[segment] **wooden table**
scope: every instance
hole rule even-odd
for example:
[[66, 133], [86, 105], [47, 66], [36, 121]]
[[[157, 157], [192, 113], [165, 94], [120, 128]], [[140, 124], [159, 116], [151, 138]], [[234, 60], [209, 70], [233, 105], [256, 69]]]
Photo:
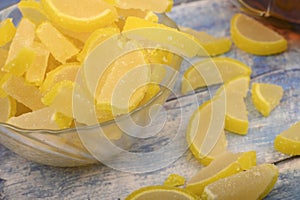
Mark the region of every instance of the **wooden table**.
[[[0, 144], [0, 200], [24, 199], [95, 199], [111, 200], [123, 199], [132, 191], [144, 186], [162, 184], [165, 178], [173, 172], [189, 178], [202, 167], [193, 157], [188, 149], [174, 162], [160, 170], [144, 173], [136, 173], [124, 172], [99, 164], [84, 167], [66, 168], [59, 168], [37, 164], [23, 159]], [[251, 66], [253, 71], [252, 76], [253, 81], [273, 82], [281, 85], [285, 88], [284, 98], [278, 108], [267, 118], [263, 118], [254, 108], [248, 95], [247, 100], [249, 113], [250, 127], [248, 136], [240, 136], [230, 133], [226, 133], [230, 150], [235, 152], [253, 150], [257, 151], [257, 163], [275, 163], [279, 168], [280, 176], [273, 190], [265, 199], [300, 199], [300, 159], [296, 157], [291, 158], [274, 150], [273, 143], [275, 136], [295, 122], [300, 120], [300, 88], [300, 34], [284, 29], [277, 29], [289, 40], [289, 49], [285, 53], [273, 56], [263, 57], [253, 56], [238, 49], [233, 45], [232, 50], [223, 56], [235, 58], [240, 60]], [[229, 31], [230, 19], [234, 13], [240, 11], [232, 5], [231, 1], [221, 0], [204, 1], [204, 0], [176, 6], [169, 15], [180, 25], [206, 31], [216, 36], [230, 36]], [[173, 97], [168, 100], [164, 107], [172, 116], [166, 124], [169, 131], [177, 127], [178, 122], [183, 122], [183, 129], [195, 107], [190, 105], [191, 95], [181, 95], [179, 91], [179, 82], [174, 90]], [[200, 104], [210, 97], [208, 91], [199, 90], [195, 95]], [[182, 64], [181, 73], [187, 68], [189, 64]], [[178, 102], [183, 103], [178, 107]], [[164, 155], [167, 160], [169, 155]]]

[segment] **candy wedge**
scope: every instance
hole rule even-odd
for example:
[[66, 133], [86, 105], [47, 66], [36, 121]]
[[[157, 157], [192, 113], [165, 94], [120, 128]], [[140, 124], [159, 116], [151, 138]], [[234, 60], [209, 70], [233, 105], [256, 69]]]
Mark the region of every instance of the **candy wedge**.
[[256, 165], [256, 154], [253, 150], [248, 152], [238, 153], [225, 152], [217, 157], [211, 164], [206, 167], [202, 169], [188, 181], [186, 189], [196, 194], [201, 195], [204, 190], [206, 186], [216, 181], [240, 172], [244, 170], [250, 169], [251, 167]]
[[300, 136], [299, 132], [300, 128], [300, 122], [298, 122], [296, 123], [286, 130], [277, 135], [274, 142], [274, 146], [276, 150], [285, 154], [290, 155], [300, 155]]
[[0, 47], [4, 46], [5, 45], [10, 42], [13, 38], [16, 32], [16, 29], [13, 23], [11, 18], [8, 18], [1, 22], [0, 23], [0, 36], [1, 34], [0, 43]]
[[224, 200], [241, 199], [263, 199], [273, 188], [277, 180], [278, 176], [278, 170], [276, 166], [271, 164], [263, 164], [252, 168], [246, 171], [238, 173], [223, 179], [221, 179], [205, 187], [204, 192], [201, 196], [203, 200], [209, 199], [213, 200], [220, 199]]
[[163, 186], [147, 186], [149, 187], [144, 187], [137, 190], [133, 192], [128, 196], [124, 199], [127, 200], [137, 200], [156, 199], [159, 197], [160, 199], [169, 200], [175, 200], [173, 199], [180, 200], [196, 200], [200, 198], [194, 194], [189, 192], [184, 189], [175, 187]]

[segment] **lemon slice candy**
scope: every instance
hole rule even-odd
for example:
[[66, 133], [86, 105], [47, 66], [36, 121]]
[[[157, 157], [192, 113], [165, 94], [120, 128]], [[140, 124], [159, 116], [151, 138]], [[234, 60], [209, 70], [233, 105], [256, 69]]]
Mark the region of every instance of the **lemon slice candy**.
[[[133, 109], [137, 107], [144, 97], [144, 96], [148, 88], [142, 86], [147, 84], [150, 80], [150, 66], [145, 65], [145, 61], [142, 53], [139, 49], [138, 51], [133, 51], [122, 56], [115, 60], [100, 77], [98, 87], [96, 92], [97, 108], [101, 109], [107, 105], [109, 106], [114, 116], [126, 113]], [[131, 77], [135, 77], [134, 79]]]
[[199, 197], [189, 192], [184, 189], [180, 188], [165, 186], [148, 186], [143, 188], [142, 188], [135, 191], [125, 198], [125, 200], [151, 200], [155, 199], [172, 200], [194, 200], [199, 199]]
[[275, 184], [277, 180], [278, 176], [278, 170], [276, 166], [271, 164], [265, 164], [253, 167], [247, 171], [241, 172], [217, 181], [205, 187], [204, 192], [201, 197], [205, 200], [208, 199], [213, 200], [220, 199], [224, 200], [241, 199], [262, 199], [271, 191]]
[[194, 112], [190, 120], [186, 136], [189, 147], [194, 156], [204, 165], [208, 165], [216, 156], [222, 153], [226, 150], [227, 144], [226, 137], [224, 131], [225, 109], [225, 102], [220, 101], [223, 99], [215, 99], [204, 103]]
[[125, 9], [133, 9], [150, 10], [154, 12], [161, 13], [170, 11], [173, 5], [173, 0], [160, 0], [158, 3], [157, 0], [105, 0], [108, 2], [116, 6], [117, 7]]
[[274, 84], [260, 83], [254, 83], [253, 82], [251, 91], [252, 93], [252, 100], [257, 110], [264, 116], [269, 116], [270, 112], [279, 104], [284, 92], [282, 87], [278, 85]]
[[106, 28], [101, 28], [94, 31], [88, 38], [85, 43], [83, 48], [79, 54], [77, 56], [77, 60], [81, 62], [83, 62], [86, 57], [91, 50], [99, 44], [104, 41], [108, 38], [116, 34], [120, 34], [120, 30], [116, 27], [104, 27]]
[[233, 153], [229, 152], [225, 152], [217, 157], [211, 164], [206, 167], [202, 169], [188, 181], [186, 189], [198, 195], [201, 195], [205, 187], [206, 186], [218, 180], [229, 176], [239, 172], [243, 170], [246, 170], [256, 165], [256, 151], [248, 151], [250, 152]]
[[185, 27], [181, 27], [180, 30], [184, 32], [192, 35], [196, 37], [203, 48], [207, 51], [208, 55], [214, 56], [217, 55], [225, 53], [229, 51], [232, 43], [231, 40], [225, 37], [216, 38], [203, 31], [199, 31], [189, 28]]
[[117, 18], [117, 13], [115, 8], [111, 5], [103, 1], [95, 0], [84, 1], [80, 0], [41, 0], [41, 3], [49, 19], [60, 26], [73, 31], [84, 32], [88, 32], [98, 29], [96, 28], [104, 27], [113, 23]]
[[225, 83], [239, 76], [250, 76], [252, 71], [250, 67], [239, 61], [231, 58], [220, 57], [218, 58], [206, 59], [198, 62], [189, 67], [185, 72], [183, 76], [181, 88], [182, 93], [185, 94], [191, 90], [196, 89], [202, 87], [209, 86], [214, 84]]
[[173, 28], [160, 24], [155, 23], [136, 17], [127, 17], [123, 30], [123, 35], [131, 39], [146, 43], [147, 45], [150, 42], [158, 47], [161, 47], [170, 51], [170, 52], [174, 52], [184, 56], [190, 57], [194, 57], [200, 53], [207, 56], [207, 54], [203, 47], [199, 44], [198, 39], [191, 35], [177, 30], [177, 29]]
[[166, 186], [175, 187], [184, 185], [185, 181], [185, 178], [177, 174], [170, 174], [164, 182], [165, 187]]
[[237, 47], [249, 53], [259, 55], [268, 55], [280, 53], [287, 49], [287, 42], [285, 38], [276, 32], [253, 19], [243, 14], [238, 13], [232, 17], [231, 21], [231, 25], [230, 29], [232, 38]]
[[275, 139], [274, 144], [275, 149], [285, 154], [290, 155], [300, 155], [300, 122], [298, 122], [292, 126], [288, 129], [277, 135]]
[[225, 124], [225, 129], [233, 133], [236, 133], [242, 135], [246, 135], [248, 131], [249, 124], [248, 119], [248, 114], [246, 106], [243, 98], [237, 93], [233, 92], [226, 96], [227, 103], [227, 107]]
[[75, 81], [77, 74], [81, 66], [79, 63], [70, 63], [62, 65], [61, 65], [47, 73], [46, 77], [43, 83], [40, 88], [40, 90], [43, 94], [50, 90], [56, 83], [66, 80], [73, 81]]
[[226, 100], [226, 112], [225, 125], [225, 129], [231, 132], [243, 135], [247, 134], [249, 125], [248, 117], [248, 113], [244, 98], [246, 97], [249, 89], [250, 76], [242, 76], [232, 80], [225, 84], [217, 91], [216, 96], [225, 96]]

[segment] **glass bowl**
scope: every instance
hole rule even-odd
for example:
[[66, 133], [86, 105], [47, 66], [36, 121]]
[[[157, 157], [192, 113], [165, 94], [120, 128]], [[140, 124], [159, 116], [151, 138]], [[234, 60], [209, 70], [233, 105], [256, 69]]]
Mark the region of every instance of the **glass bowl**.
[[[70, 167], [86, 165], [95, 163], [99, 163], [99, 157], [95, 158], [95, 153], [99, 153], [105, 160], [114, 155], [114, 150], [107, 145], [99, 144], [99, 138], [101, 138], [109, 144], [119, 149], [130, 150], [130, 147], [139, 140], [133, 135], [128, 134], [126, 130], [132, 130], [138, 124], [139, 126], [148, 125], [153, 115], [148, 114], [153, 111], [153, 106], [158, 105], [163, 105], [168, 97], [175, 82], [181, 63], [181, 57], [174, 55], [171, 63], [169, 67], [175, 70], [168, 70], [164, 73], [152, 74], [156, 77], [159, 77], [163, 86], [160, 91], [151, 100], [130, 112], [129, 114], [119, 116], [113, 120], [89, 126], [77, 126], [74, 128], [59, 130], [31, 130], [19, 128], [6, 123], [0, 123], [0, 143], [12, 151], [25, 158], [31, 161], [46, 165], [65, 167]], [[16, 4], [11, 6], [0, 11], [0, 19], [13, 18], [13, 22], [17, 24], [22, 16], [18, 9]], [[170, 19], [163, 17], [161, 18], [170, 26]]]

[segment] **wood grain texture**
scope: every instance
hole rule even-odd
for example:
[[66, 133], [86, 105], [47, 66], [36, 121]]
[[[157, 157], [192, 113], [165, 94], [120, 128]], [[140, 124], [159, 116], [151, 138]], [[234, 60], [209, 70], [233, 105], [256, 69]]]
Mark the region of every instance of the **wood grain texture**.
[[300, 187], [298, 187], [298, 186], [300, 179], [300, 160], [298, 156], [297, 158], [278, 163], [277, 165], [279, 169], [279, 173], [280, 173], [277, 183], [272, 192], [267, 198], [270, 199], [288, 199], [290, 200], [299, 199]]
[[[110, 168], [101, 164], [97, 164], [83, 167], [61, 168], [41, 165], [25, 160], [0, 144], [0, 199], [11, 200], [19, 199], [23, 200], [42, 199], [88, 199], [111, 200], [124, 199], [130, 192], [144, 186], [162, 184], [169, 174], [176, 173], [188, 178], [194, 174], [203, 167], [193, 157], [189, 150], [183, 151], [174, 162], [159, 170], [140, 174], [124, 172]], [[281, 131], [285, 129], [293, 123], [300, 120], [300, 91], [299, 87], [300, 77], [300, 35], [291, 31], [277, 29], [289, 40], [289, 48], [287, 52], [277, 55], [265, 57], [253, 56], [238, 49], [233, 45], [232, 50], [224, 55], [241, 60], [250, 66], [253, 71], [252, 77], [254, 81], [261, 81], [281, 84], [285, 90], [285, 96], [279, 107], [267, 118], [261, 117], [251, 104], [250, 96], [247, 97], [250, 123], [250, 127], [248, 135], [244, 137], [227, 132], [226, 136], [229, 144], [228, 148], [232, 151], [240, 151], [257, 150], [258, 163], [270, 163], [287, 158], [288, 156], [275, 151], [273, 147], [273, 139]], [[180, 25], [206, 31], [216, 36], [229, 36], [229, 22], [232, 15], [238, 11], [229, 0], [202, 0], [180, 5], [175, 7], [169, 15]], [[163, 132], [160, 136], [161, 141], [157, 142], [151, 138], [144, 143], [134, 144], [133, 149], [137, 151], [142, 150], [153, 150], [172, 142], [172, 135], [180, 134], [184, 141], [185, 130], [192, 112], [202, 103], [210, 98], [217, 88], [213, 87], [208, 90], [198, 90], [196, 94], [180, 95], [180, 78], [179, 76], [174, 92], [164, 106], [168, 117], [163, 127]], [[300, 158], [292, 159], [276, 163], [280, 171], [280, 176], [273, 191], [265, 199], [288, 199], [292, 200], [300, 198]], [[194, 60], [186, 60], [181, 69], [181, 75]], [[161, 156], [167, 161], [172, 154], [172, 150]]]

